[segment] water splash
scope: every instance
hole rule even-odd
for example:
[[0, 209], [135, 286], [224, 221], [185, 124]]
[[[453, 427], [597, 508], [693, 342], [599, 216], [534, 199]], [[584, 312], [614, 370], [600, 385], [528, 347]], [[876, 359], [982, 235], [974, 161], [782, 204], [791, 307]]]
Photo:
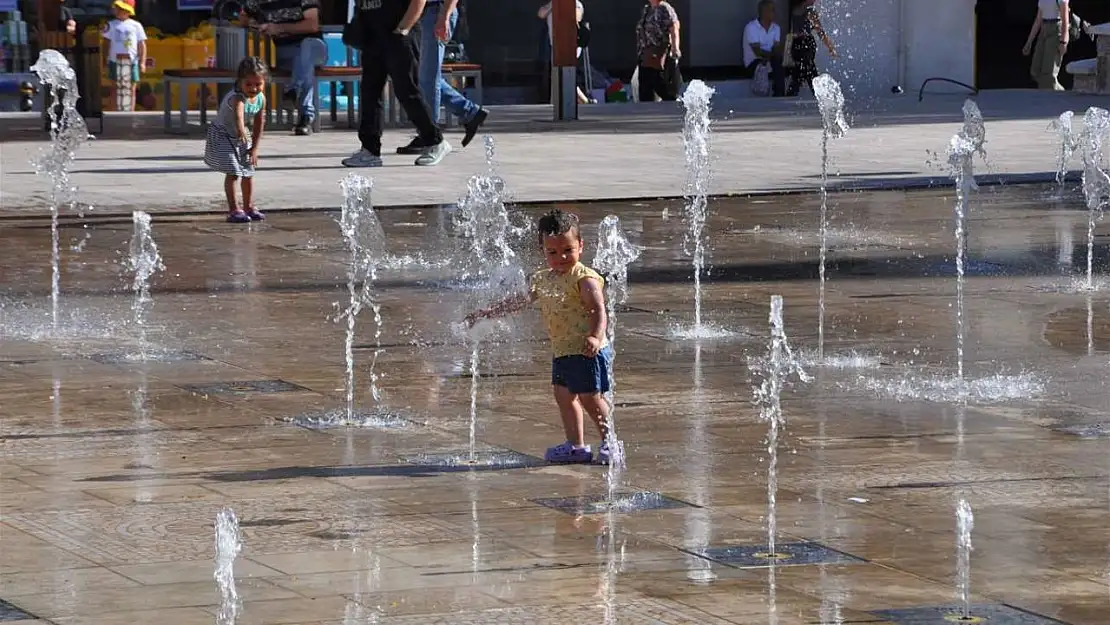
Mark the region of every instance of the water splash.
[[957, 199], [955, 206], [956, 225], [955, 232], [957, 251], [956, 256], [957, 278], [957, 301], [956, 305], [957, 323], [957, 376], [962, 382], [964, 375], [964, 352], [965, 330], [964, 305], [965, 268], [967, 239], [967, 220], [971, 193], [978, 188], [975, 181], [973, 160], [976, 153], [985, 159], [985, 126], [981, 112], [973, 100], [967, 99], [963, 106], [964, 123], [961, 131], [951, 138], [947, 154], [953, 177], [956, 181]]
[[826, 301], [826, 265], [828, 249], [828, 140], [842, 137], [849, 128], [844, 116], [844, 98], [839, 83], [826, 73], [815, 78], [813, 85], [823, 123], [822, 142], [821, 194], [820, 219], [819, 295], [818, 352], [818, 358], [823, 360], [825, 355], [824, 344]]
[[346, 360], [346, 417], [348, 424], [356, 421], [355, 406], [354, 341], [357, 316], [366, 306], [370, 306], [374, 313], [376, 346], [369, 370], [371, 394], [376, 404], [380, 399], [374, 367], [379, 354], [382, 322], [379, 303], [373, 298], [372, 287], [377, 274], [377, 263], [384, 257], [385, 245], [385, 236], [371, 202], [372, 182], [363, 176], [350, 174], [340, 182], [344, 199], [339, 224], [349, 256], [347, 278], [348, 306], [338, 317], [346, 320], [345, 356]]
[[487, 168], [492, 174], [495, 170], [495, 141], [493, 137], [487, 134], [484, 138], [484, 146]]
[[242, 548], [242, 539], [237, 518], [232, 509], [224, 508], [217, 515], [215, 525], [216, 566], [214, 575], [221, 598], [221, 602], [216, 620], [217, 625], [234, 625], [241, 610], [241, 601], [237, 591], [234, 573], [234, 563]]
[[470, 403], [469, 442], [468, 462], [473, 465], [476, 459], [477, 427], [477, 404], [480, 373], [479, 367], [480, 349], [480, 340], [473, 339], [470, 363], [471, 378]]
[[753, 391], [753, 399], [759, 410], [760, 420], [768, 424], [767, 448], [768, 456], [768, 514], [767, 518], [768, 554], [775, 555], [777, 528], [777, 511], [776, 506], [777, 484], [778, 441], [780, 432], [785, 425], [785, 421], [781, 406], [781, 394], [794, 376], [804, 383], [812, 379], [800, 365], [788, 343], [784, 328], [783, 313], [783, 300], [781, 296], [771, 296], [771, 305], [769, 318], [771, 334], [767, 355], [763, 358], [749, 361], [749, 368], [759, 382]]
[[855, 385], [849, 384], [841, 385], [846, 389], [862, 389], [869, 392], [898, 401], [917, 400], [938, 403], [973, 403], [986, 404], [1033, 398], [1043, 394], [1047, 388], [1040, 376], [1028, 373], [1010, 375], [993, 375], [980, 378], [924, 377], [907, 376], [891, 380], [859, 377]]
[[523, 289], [525, 282], [520, 256], [515, 249], [516, 243], [526, 238], [531, 232], [529, 227], [515, 225], [508, 209], [506, 186], [502, 178], [492, 174], [472, 176], [468, 181], [466, 195], [458, 201], [452, 219], [455, 230], [464, 243], [459, 273], [462, 280], [480, 282], [480, 287], [497, 294], [512, 292]]
[[51, 316], [53, 330], [57, 330], [60, 293], [60, 258], [58, 220], [60, 211], [63, 206], [73, 210], [76, 205], [76, 189], [69, 179], [69, 169], [75, 158], [76, 152], [88, 139], [88, 130], [83, 118], [78, 112], [76, 106], [79, 95], [75, 73], [64, 56], [56, 50], [48, 49], [42, 50], [31, 69], [48, 88], [51, 101], [55, 103], [61, 102], [61, 115], [57, 106], [50, 106], [47, 111], [50, 122], [51, 145], [32, 161], [37, 173], [45, 175], [51, 182], [50, 200], [52, 249]]
[[1056, 133], [1060, 141], [1060, 150], [1057, 162], [1057, 170], [1055, 179], [1060, 190], [1063, 190], [1068, 164], [1074, 152], [1079, 147], [1080, 137], [1073, 129], [1074, 112], [1066, 111], [1049, 124], [1049, 130]]
[[690, 82], [681, 98], [685, 111], [683, 137], [685, 153], [686, 179], [684, 191], [687, 230], [684, 241], [684, 251], [692, 257], [694, 276], [694, 335], [700, 334], [702, 327], [701, 294], [701, 280], [705, 262], [705, 245], [703, 233], [707, 218], [707, 205], [711, 172], [710, 112], [711, 102], [715, 90], [698, 79]]
[[128, 268], [133, 273], [132, 290], [135, 295], [132, 307], [132, 322], [139, 333], [140, 341], [140, 358], [145, 361], [148, 353], [148, 344], [146, 332], [146, 316], [153, 302], [150, 293], [150, 282], [154, 274], [165, 269], [157, 246], [152, 236], [151, 215], [142, 211], [133, 211], [133, 232], [130, 244], [130, 253], [128, 261]]
[[957, 525], [957, 593], [961, 608], [962, 618], [970, 621], [970, 560], [972, 545], [971, 535], [974, 525], [974, 518], [972, 510], [966, 499], [960, 498], [956, 509]]
[[1102, 219], [1105, 206], [1110, 200], [1110, 178], [1103, 166], [1105, 157], [1104, 142], [1110, 132], [1110, 113], [1098, 107], [1090, 107], [1084, 115], [1085, 129], [1082, 136], [1083, 180], [1082, 187], [1088, 210], [1087, 280], [1085, 285], [1087, 290], [1092, 291], [1097, 289], [1093, 274], [1094, 236], [1096, 224]]

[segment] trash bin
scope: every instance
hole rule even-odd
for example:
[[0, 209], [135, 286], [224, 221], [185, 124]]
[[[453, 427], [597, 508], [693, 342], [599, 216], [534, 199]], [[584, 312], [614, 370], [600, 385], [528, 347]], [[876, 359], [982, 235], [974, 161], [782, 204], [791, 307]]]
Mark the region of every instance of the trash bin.
[[[222, 23], [215, 28], [216, 53], [216, 68], [232, 70], [236, 70], [241, 60], [247, 56], [248, 37], [246, 28], [228, 23]], [[218, 95], [217, 102], [222, 102], [227, 93], [234, 87], [229, 84], [219, 84], [217, 91]]]
[[[54, 47], [66, 57], [74, 71], [80, 97], [77, 102], [77, 111], [86, 120], [97, 119], [99, 128], [97, 133], [103, 133], [103, 109], [101, 97], [101, 53], [99, 32], [93, 28], [86, 33], [79, 23], [78, 28], [79, 36], [71, 38], [65, 33], [50, 33], [50, 37], [44, 39], [44, 48]], [[43, 115], [45, 131], [50, 132], [49, 109], [54, 105], [49, 89], [43, 86], [44, 98]]]

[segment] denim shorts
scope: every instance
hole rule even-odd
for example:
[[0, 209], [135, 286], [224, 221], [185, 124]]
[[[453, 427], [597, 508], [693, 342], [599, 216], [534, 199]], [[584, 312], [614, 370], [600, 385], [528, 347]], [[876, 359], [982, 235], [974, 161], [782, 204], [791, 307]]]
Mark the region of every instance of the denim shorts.
[[577, 394], [606, 393], [610, 391], [610, 376], [613, 357], [613, 351], [611, 346], [605, 346], [596, 357], [587, 357], [583, 355], [573, 355], [554, 358], [552, 364], [552, 385], [566, 387], [571, 392]]

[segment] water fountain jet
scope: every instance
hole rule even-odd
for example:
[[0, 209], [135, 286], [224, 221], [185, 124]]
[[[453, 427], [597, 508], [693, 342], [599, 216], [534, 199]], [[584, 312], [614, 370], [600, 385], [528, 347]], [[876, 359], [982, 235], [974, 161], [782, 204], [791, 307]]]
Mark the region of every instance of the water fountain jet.
[[826, 265], [828, 246], [828, 140], [842, 138], [849, 128], [844, 116], [844, 98], [839, 83], [827, 74], [823, 74], [814, 79], [813, 86], [823, 123], [822, 142], [822, 158], [820, 190], [821, 194], [820, 219], [819, 289], [818, 354], [819, 362], [824, 360], [825, 355], [824, 351], [826, 278]]
[[132, 306], [133, 324], [139, 333], [140, 347], [140, 360], [147, 360], [149, 348], [146, 331], [146, 316], [153, 302], [150, 293], [150, 282], [154, 274], [165, 269], [157, 246], [152, 236], [151, 215], [142, 211], [133, 211], [133, 232], [130, 244], [130, 253], [128, 261], [128, 268], [133, 273], [132, 288], [135, 295]]
[[221, 597], [221, 601], [216, 620], [217, 625], [234, 625], [241, 610], [241, 601], [237, 591], [234, 573], [234, 563], [242, 548], [242, 540], [237, 517], [231, 508], [224, 508], [217, 515], [215, 525], [216, 566], [214, 575]]
[[76, 189], [69, 179], [69, 169], [75, 158], [75, 153], [87, 140], [89, 136], [86, 124], [76, 107], [79, 96], [76, 74], [64, 56], [55, 49], [42, 50], [31, 69], [49, 89], [50, 103], [61, 103], [61, 113], [54, 104], [47, 111], [50, 122], [51, 145], [32, 162], [37, 172], [46, 176], [51, 182], [50, 199], [51, 221], [51, 266], [52, 270], [51, 289], [51, 322], [54, 333], [58, 332], [60, 288], [59, 214], [63, 205], [71, 210], [76, 206]]
[[694, 324], [692, 330], [677, 333], [686, 338], [712, 338], [725, 335], [719, 330], [703, 325], [702, 314], [702, 279], [706, 257], [704, 230], [708, 215], [708, 198], [711, 175], [711, 147], [710, 116], [711, 100], [716, 90], [699, 80], [692, 80], [680, 99], [685, 109], [683, 136], [685, 158], [686, 178], [684, 189], [685, 207], [684, 215], [687, 228], [684, 238], [683, 249], [692, 259], [694, 283]]
[[1057, 162], [1057, 170], [1055, 179], [1058, 186], [1058, 193], [1062, 196], [1067, 170], [1067, 166], [1074, 152], [1079, 145], [1080, 138], [1073, 128], [1074, 112], [1069, 110], [1063, 113], [1049, 125], [1049, 130], [1056, 133], [1060, 141], [1060, 150]]
[[346, 423], [350, 424], [355, 421], [355, 384], [353, 348], [357, 316], [368, 304], [374, 312], [376, 346], [369, 373], [372, 399], [377, 403], [380, 399], [374, 368], [379, 351], [382, 320], [380, 313], [380, 304], [373, 299], [372, 286], [377, 274], [377, 264], [384, 257], [385, 245], [385, 236], [371, 202], [372, 182], [363, 176], [350, 174], [340, 182], [344, 199], [339, 223], [349, 256], [347, 289], [349, 297], [348, 307], [339, 316], [346, 320], [345, 354], [346, 360]]
[[1082, 152], [1083, 164], [1082, 187], [1088, 211], [1087, 271], [1084, 289], [1088, 291], [1098, 290], [1093, 276], [1094, 235], [1097, 222], [1102, 219], [1104, 208], [1110, 200], [1110, 177], [1103, 166], [1105, 158], [1104, 142], [1110, 132], [1110, 114], [1107, 110], [1091, 106], [1084, 115], [1085, 129], [1082, 135]]
[[971, 508], [967, 501], [961, 498], [958, 503], [956, 512], [957, 518], [957, 592], [960, 603], [961, 615], [964, 620], [970, 620], [970, 557], [972, 549], [971, 535], [974, 525], [974, 516]]
[[768, 478], [767, 485], [768, 505], [767, 528], [768, 540], [766, 552], [774, 563], [776, 551], [777, 519], [776, 502], [777, 490], [778, 443], [780, 432], [786, 424], [781, 406], [781, 394], [794, 376], [803, 383], [813, 380], [800, 365], [788, 343], [784, 328], [783, 313], [783, 300], [781, 296], [771, 296], [771, 305], [769, 318], [771, 334], [767, 355], [763, 358], [750, 361], [749, 367], [760, 383], [753, 389], [753, 399], [759, 410], [760, 420], [768, 423], [768, 435], [766, 441], [768, 456]]
[[974, 156], [978, 154], [985, 159], [985, 126], [981, 112], [973, 100], [967, 99], [963, 106], [964, 123], [961, 131], [951, 138], [947, 154], [953, 177], [956, 181], [957, 199], [955, 206], [956, 223], [955, 228], [956, 247], [957, 295], [956, 309], [957, 319], [957, 376], [962, 389], [964, 378], [964, 357], [965, 323], [964, 306], [965, 266], [967, 249], [967, 222], [971, 193], [978, 188], [974, 176]]

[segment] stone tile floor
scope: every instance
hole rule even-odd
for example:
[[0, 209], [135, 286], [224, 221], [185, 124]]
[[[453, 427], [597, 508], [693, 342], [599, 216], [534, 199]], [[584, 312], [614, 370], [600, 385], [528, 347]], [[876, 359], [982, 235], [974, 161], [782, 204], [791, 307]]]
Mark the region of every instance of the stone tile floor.
[[[452, 283], [454, 265], [383, 270], [377, 291], [384, 319], [377, 360], [371, 316], [360, 317], [357, 340], [358, 405], [370, 407], [369, 368], [373, 361], [385, 405], [408, 420], [391, 428], [312, 428], [287, 420], [343, 404], [343, 336], [331, 303], [345, 298], [343, 252], [331, 214], [293, 213], [247, 229], [202, 216], [155, 218], [154, 231], [168, 269], [155, 280], [149, 335], [158, 352], [204, 356], [137, 363], [122, 357], [138, 349], [123, 269], [131, 220], [113, 219], [63, 223], [61, 327], [49, 324], [49, 229], [42, 219], [5, 220], [0, 231], [0, 622], [108, 625], [212, 623], [220, 600], [212, 576], [215, 514], [230, 505], [243, 523], [244, 549], [235, 567], [245, 605], [239, 623], [268, 625], [488, 623], [755, 624], [950, 622], [934, 608], [954, 603], [955, 502], [964, 496], [976, 512], [971, 592], [987, 623], [1105, 624], [1110, 602], [1110, 485], [1106, 438], [1088, 426], [1108, 421], [1106, 378], [1110, 356], [1110, 294], [1069, 292], [1075, 271], [1086, 262], [1086, 217], [1073, 191], [1064, 202], [1042, 187], [998, 187], [977, 194], [969, 239], [973, 263], [967, 290], [967, 378], [984, 390], [964, 403], [953, 400], [954, 333], [951, 200], [945, 192], [835, 194], [828, 303], [828, 366], [809, 365], [816, 381], [787, 390], [779, 463], [778, 540], [808, 563], [769, 568], [725, 563], [727, 554], [755, 554], [766, 545], [766, 429], [752, 405], [747, 359], [764, 351], [769, 295], [785, 296], [787, 332], [802, 357], [816, 348], [816, 199], [810, 196], [714, 201], [709, 227], [712, 264], [703, 299], [708, 321], [736, 333], [729, 339], [696, 342], [674, 338], [669, 327], [691, 323], [692, 295], [677, 203], [565, 204], [582, 215], [590, 259], [599, 220], [614, 211], [645, 256], [631, 268], [631, 298], [617, 315], [617, 423], [630, 455], [621, 490], [677, 505], [605, 508], [606, 472], [598, 467], [529, 466], [561, 434], [547, 387], [547, 358], [535, 315], [523, 315], [481, 353], [475, 448], [480, 457], [522, 458], [505, 468], [441, 466], [469, 449], [470, 351], [450, 329], [480, 294]], [[380, 213], [393, 252], [443, 260], [457, 249], [443, 212], [390, 209]], [[1100, 272], [1110, 263], [1104, 225], [1099, 227], [1094, 256]]]

